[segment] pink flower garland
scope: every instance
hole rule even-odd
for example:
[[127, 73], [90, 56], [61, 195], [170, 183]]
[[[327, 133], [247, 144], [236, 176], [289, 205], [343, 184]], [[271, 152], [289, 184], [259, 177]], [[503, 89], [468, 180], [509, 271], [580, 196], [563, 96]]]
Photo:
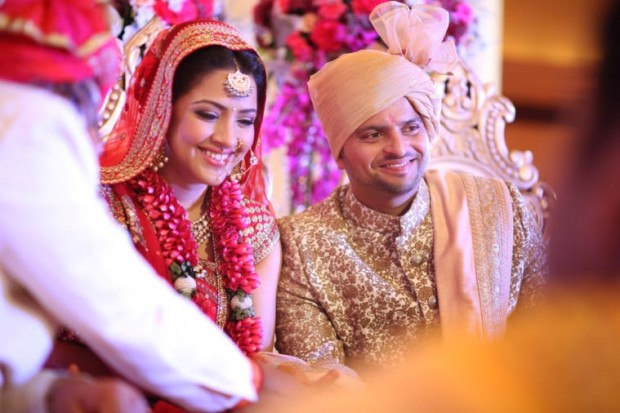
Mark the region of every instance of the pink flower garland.
[[129, 187], [138, 195], [139, 202], [153, 223], [162, 251], [165, 262], [169, 267], [176, 261], [179, 265], [188, 262], [194, 268], [198, 263], [197, 244], [191, 232], [191, 224], [187, 218], [185, 209], [179, 204], [171, 188], [161, 176], [152, 170], [148, 169], [128, 182]]
[[457, 46], [461, 44], [466, 38], [468, 33], [472, 32], [472, 27], [475, 23], [475, 19], [472, 6], [469, 4], [469, 0], [425, 0], [426, 3], [441, 6], [449, 12], [450, 16], [450, 21], [446, 36], [451, 36], [454, 40]]
[[[221, 258], [218, 269], [224, 280], [231, 302], [240, 302], [246, 304], [239, 306], [232, 305], [229, 323], [227, 323], [226, 331], [246, 355], [253, 355], [261, 349], [262, 339], [262, 324], [260, 318], [256, 317], [251, 302], [251, 294], [259, 285], [259, 278], [254, 269], [252, 247], [239, 234], [250, 224], [247, 212], [242, 204], [242, 196], [239, 184], [228, 180], [213, 190], [210, 205], [210, 216], [214, 236], [216, 243], [215, 247]], [[205, 300], [202, 294], [195, 294], [196, 289], [204, 290], [206, 282], [203, 277], [197, 276], [194, 268], [198, 263], [198, 247], [191, 230], [191, 224], [184, 209], [178, 202], [170, 186], [160, 175], [149, 168], [126, 183], [136, 193], [138, 202], [152, 222], [174, 285], [180, 293], [191, 298], [205, 314], [209, 314], [209, 300]], [[194, 286], [187, 289], [187, 285]]]
[[228, 289], [231, 294], [231, 322], [227, 327], [226, 331], [247, 355], [255, 354], [261, 349], [262, 333], [262, 322], [255, 314], [252, 306], [236, 305], [237, 302], [246, 302], [251, 293], [257, 288], [260, 283], [259, 276], [255, 273], [252, 251], [252, 247], [240, 235], [250, 224], [247, 212], [242, 203], [243, 196], [240, 185], [236, 181], [226, 180], [212, 191], [209, 212], [212, 230], [216, 240], [216, 248], [221, 258], [218, 269], [224, 277]]

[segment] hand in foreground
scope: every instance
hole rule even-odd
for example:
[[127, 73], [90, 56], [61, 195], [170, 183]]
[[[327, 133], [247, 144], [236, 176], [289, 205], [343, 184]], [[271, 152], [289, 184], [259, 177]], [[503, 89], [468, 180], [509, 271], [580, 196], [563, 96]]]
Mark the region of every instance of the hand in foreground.
[[269, 413], [272, 407], [279, 405], [293, 397], [295, 397], [309, 388], [308, 383], [292, 372], [281, 369], [272, 364], [262, 362], [255, 359], [262, 369], [263, 379], [262, 385], [258, 396], [259, 398], [258, 402], [245, 405], [243, 408], [236, 408], [232, 411], [236, 413]]
[[150, 411], [145, 398], [137, 389], [118, 379], [106, 379], [94, 380], [82, 375], [73, 375], [56, 380], [52, 386], [48, 394], [47, 400], [49, 412], [54, 413], [145, 413]]
[[263, 372], [263, 384], [259, 394], [259, 399], [257, 403], [250, 404], [241, 409], [235, 409], [235, 412], [252, 413], [272, 413], [274, 406], [280, 406], [295, 398], [299, 399], [304, 395], [333, 392], [362, 386], [354, 371], [342, 366], [338, 369], [328, 369], [312, 366], [302, 360], [289, 356], [271, 353], [260, 353], [252, 359], [259, 364]]

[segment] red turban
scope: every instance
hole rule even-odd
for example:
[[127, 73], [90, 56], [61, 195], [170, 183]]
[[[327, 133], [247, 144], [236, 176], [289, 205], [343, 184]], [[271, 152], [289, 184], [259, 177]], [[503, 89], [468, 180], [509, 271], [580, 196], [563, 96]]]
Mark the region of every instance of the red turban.
[[117, 80], [120, 72], [120, 51], [116, 40], [109, 31], [104, 14], [103, 3], [92, 0], [4, 0], [0, 5], [0, 78], [23, 83], [50, 82], [72, 82], [93, 79], [98, 83], [103, 97], [111, 85]]

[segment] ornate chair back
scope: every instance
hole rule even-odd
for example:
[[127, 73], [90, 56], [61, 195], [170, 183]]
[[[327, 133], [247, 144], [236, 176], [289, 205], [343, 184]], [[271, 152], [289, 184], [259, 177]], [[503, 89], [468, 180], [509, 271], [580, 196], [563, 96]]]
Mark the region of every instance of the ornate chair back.
[[125, 101], [125, 92], [129, 84], [129, 81], [145, 52], [160, 31], [166, 27], [165, 23], [157, 17], [156, 16], [132, 36], [123, 47], [123, 69], [121, 77], [108, 94], [100, 112], [99, 130], [101, 135], [104, 139], [108, 136], [119, 117]]
[[515, 119], [515, 108], [509, 99], [496, 93], [493, 85], [484, 85], [462, 59], [451, 75], [436, 79], [439, 86], [443, 88], [441, 127], [440, 136], [433, 146], [429, 168], [436, 169], [445, 168], [475, 175], [495, 177], [514, 184], [522, 193], [545, 237], [549, 236], [549, 219], [555, 203], [555, 193], [546, 183], [540, 182], [538, 170], [533, 164], [533, 157], [531, 151], [509, 151], [505, 141], [505, 125]]

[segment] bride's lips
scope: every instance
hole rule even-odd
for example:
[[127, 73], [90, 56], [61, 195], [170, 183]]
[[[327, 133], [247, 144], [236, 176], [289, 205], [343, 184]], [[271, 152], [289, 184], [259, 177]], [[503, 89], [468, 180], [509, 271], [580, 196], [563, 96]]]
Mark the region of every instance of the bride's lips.
[[199, 151], [203, 154], [203, 158], [207, 160], [207, 162], [215, 166], [221, 167], [227, 164], [232, 157], [233, 157], [234, 153], [233, 151], [224, 152], [216, 150], [211, 150], [206, 148], [198, 147]]

